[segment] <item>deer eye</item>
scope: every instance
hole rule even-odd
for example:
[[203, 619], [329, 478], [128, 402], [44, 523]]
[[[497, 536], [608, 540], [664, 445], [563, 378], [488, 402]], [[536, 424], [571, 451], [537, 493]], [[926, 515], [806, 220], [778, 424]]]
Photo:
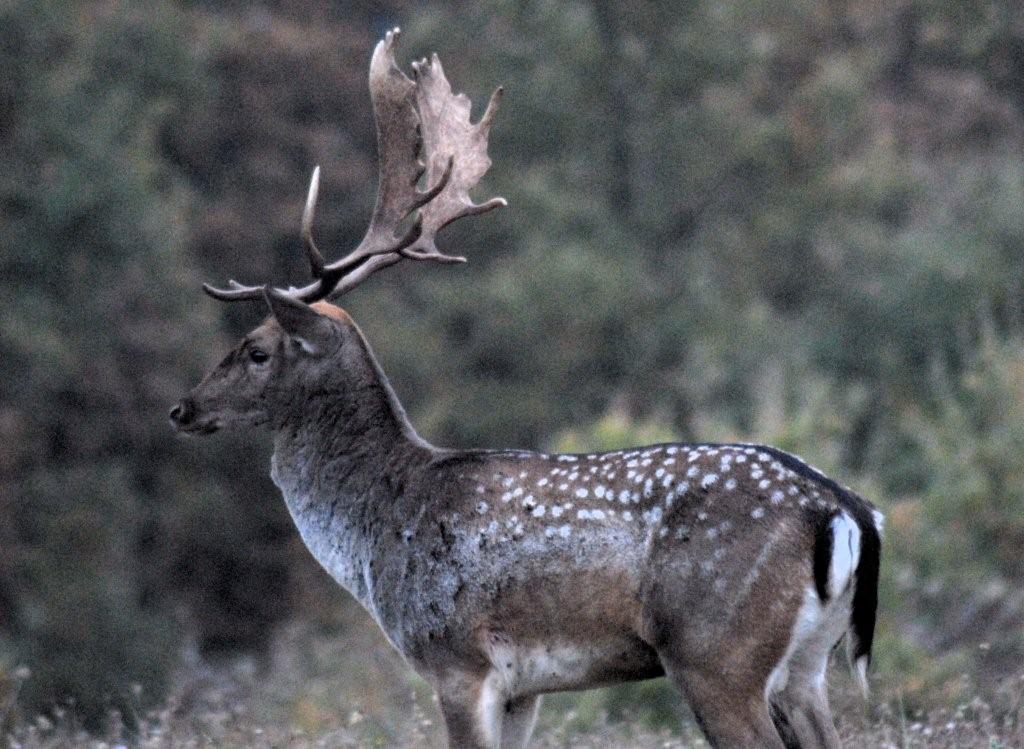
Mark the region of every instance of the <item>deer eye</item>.
[[252, 347], [249, 351], [249, 357], [252, 362], [257, 364], [261, 364], [267, 361], [269, 356], [263, 349]]

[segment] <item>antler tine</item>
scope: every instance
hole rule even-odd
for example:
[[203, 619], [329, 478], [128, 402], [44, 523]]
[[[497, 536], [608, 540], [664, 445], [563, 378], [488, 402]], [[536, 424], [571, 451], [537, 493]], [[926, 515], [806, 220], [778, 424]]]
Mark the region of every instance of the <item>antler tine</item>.
[[303, 213], [300, 233], [314, 277], [319, 278], [324, 275], [326, 261], [316, 245], [312, 233], [312, 227], [319, 190], [320, 176], [320, 168], [318, 164], [314, 169], [311, 179], [306, 202]]
[[[401, 30], [394, 28], [376, 46], [370, 63], [369, 84], [377, 129], [379, 170], [377, 198], [366, 234], [355, 249], [336, 262], [328, 264], [313, 238], [313, 225], [320, 184], [320, 166], [314, 168], [304, 208], [300, 233], [314, 281], [305, 287], [276, 291], [307, 303], [347, 291], [377, 271], [406, 258], [451, 263], [465, 263], [465, 258], [441, 254], [436, 245], [436, 233], [456, 219], [485, 212], [506, 203], [498, 197], [477, 205], [467, 195], [491, 165], [487, 153], [487, 136], [501, 96], [501, 88], [494, 92], [480, 121], [474, 124], [469, 121], [470, 102], [463, 94], [453, 95], [437, 57], [413, 64], [415, 83], [398, 68], [393, 51]], [[263, 298], [264, 286], [247, 286], [231, 281], [227, 290], [204, 284], [205, 292], [224, 302]], [[402, 232], [398, 233], [408, 217], [418, 211], [414, 221]], [[417, 188], [425, 173], [427, 188]]]
[[202, 283], [203, 290], [210, 296], [221, 301], [237, 301], [261, 299], [266, 285], [252, 286], [248, 286], [241, 284], [234, 280], [229, 280], [230, 289], [220, 289], [206, 283]]

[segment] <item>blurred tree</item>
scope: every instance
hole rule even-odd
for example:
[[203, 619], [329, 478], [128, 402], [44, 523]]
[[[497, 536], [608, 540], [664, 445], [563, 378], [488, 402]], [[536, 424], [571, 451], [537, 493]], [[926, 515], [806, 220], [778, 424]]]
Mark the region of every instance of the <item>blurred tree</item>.
[[[223, 464], [214, 476], [202, 475], [209, 465], [186, 468], [189, 451], [174, 444], [163, 414], [203, 364], [190, 354], [218, 346], [216, 318], [195, 306], [197, 282], [184, 249], [192, 199], [180, 178], [159, 156], [156, 139], [162, 123], [185, 102], [198, 103], [209, 95], [180, 34], [188, 20], [170, 4], [147, 5], [144, 13], [120, 3], [62, 3], [36, 0], [4, 6], [0, 14], [0, 66], [5, 70], [0, 121], [0, 295], [4, 300], [0, 333], [0, 486], [0, 660], [27, 663], [35, 673], [22, 690], [30, 711], [72, 698], [86, 717], [95, 721], [109, 704], [120, 704], [133, 681], [144, 685], [144, 695], [158, 696], [183, 630], [191, 621], [202, 641], [225, 637], [250, 646], [266, 638], [266, 626], [286, 609], [287, 596], [265, 596], [266, 568], [284, 569], [280, 558], [264, 558], [276, 541], [267, 531], [288, 526], [278, 505], [271, 521], [259, 505], [243, 511], [241, 501], [257, 497]], [[217, 517], [231, 518], [231, 530], [214, 540]], [[218, 556], [203, 559], [203, 527]], [[202, 524], [188, 509], [202, 504]], [[235, 589], [249, 584], [242, 598]]]
[[933, 375], [941, 400], [932, 410], [909, 409], [903, 420], [909, 437], [921, 445], [927, 480], [921, 491], [898, 509], [893, 529], [903, 574], [899, 576], [903, 596], [916, 598], [915, 609], [931, 620], [931, 634], [923, 643], [938, 654], [958, 649], [985, 661], [986, 671], [1000, 673], [1000, 664], [1024, 659], [1024, 644], [1019, 633], [1024, 614], [1024, 563], [1019, 552], [1024, 544], [1024, 476], [1020, 469], [1020, 457], [1024, 452], [1024, 350], [1020, 337], [1002, 341], [988, 335], [960, 378]]

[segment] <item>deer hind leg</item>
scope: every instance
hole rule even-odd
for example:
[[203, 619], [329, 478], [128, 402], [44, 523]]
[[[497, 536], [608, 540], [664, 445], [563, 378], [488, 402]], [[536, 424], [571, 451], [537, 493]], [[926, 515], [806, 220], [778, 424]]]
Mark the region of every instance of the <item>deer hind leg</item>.
[[486, 675], [448, 674], [441, 680], [438, 689], [441, 710], [445, 723], [449, 746], [453, 749], [496, 749], [503, 745], [502, 738], [505, 698], [498, 675], [492, 672]]
[[709, 743], [716, 747], [760, 747], [783, 749], [785, 745], [769, 711], [767, 688], [773, 670], [787, 651], [792, 626], [803, 599], [801, 589], [784, 590], [776, 584], [755, 586], [742, 597], [743, 604], [729, 608], [721, 601], [729, 599], [729, 588], [721, 596], [691, 580], [691, 589], [656, 588], [651, 598], [652, 610], [649, 621], [649, 636], [668, 675], [684, 695]]
[[763, 683], [732, 683], [712, 668], [688, 669], [676, 668], [666, 661], [666, 672], [684, 695], [710, 745], [723, 749], [745, 748], [784, 749], [785, 745], [776, 729], [764, 698]]
[[849, 622], [850, 604], [849, 595], [822, 606], [816, 596], [809, 590], [797, 619], [789, 647], [768, 679], [766, 694], [777, 727], [787, 746], [803, 749], [834, 749], [841, 745], [829, 707], [827, 695], [826, 670], [831, 651], [842, 636]]
[[787, 749], [838, 749], [841, 744], [829, 708], [826, 695], [823, 689], [809, 686], [805, 689], [788, 689], [771, 697], [771, 711], [772, 717]]
[[527, 746], [535, 726], [539, 710], [541, 700], [540, 696], [525, 696], [509, 700], [504, 704], [501, 728], [501, 749], [523, 749]]

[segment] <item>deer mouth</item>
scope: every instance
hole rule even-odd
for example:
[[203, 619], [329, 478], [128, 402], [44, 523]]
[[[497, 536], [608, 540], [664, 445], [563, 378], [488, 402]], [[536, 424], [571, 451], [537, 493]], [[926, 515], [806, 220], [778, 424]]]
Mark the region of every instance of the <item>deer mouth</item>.
[[188, 433], [202, 435], [208, 435], [217, 432], [221, 427], [220, 421], [215, 419], [205, 422], [196, 424], [192, 428], [185, 430]]
[[182, 424], [172, 421], [173, 425], [179, 433], [191, 435], [207, 435], [215, 433], [221, 428], [221, 423], [217, 418], [203, 421], [196, 421], [186, 424]]

